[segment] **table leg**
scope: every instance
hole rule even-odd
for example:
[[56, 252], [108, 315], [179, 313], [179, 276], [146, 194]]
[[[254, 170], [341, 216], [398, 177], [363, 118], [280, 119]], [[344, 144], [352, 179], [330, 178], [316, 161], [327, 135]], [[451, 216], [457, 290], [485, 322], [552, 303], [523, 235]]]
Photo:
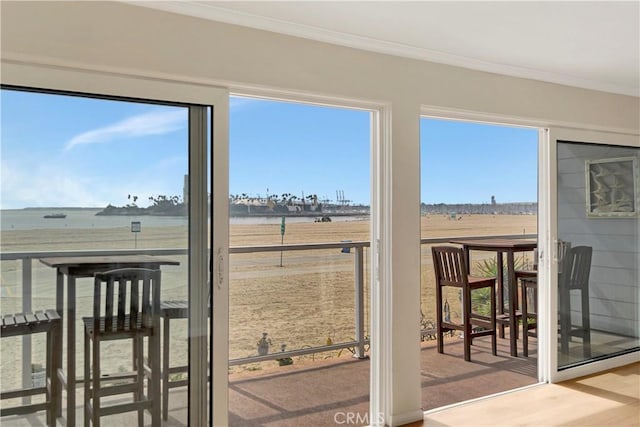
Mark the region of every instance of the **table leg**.
[[465, 266], [466, 264], [468, 270], [467, 273], [468, 274], [470, 275], [471, 274], [470, 255], [470, 251], [468, 246], [464, 245], [463, 246], [464, 258]]
[[[60, 325], [59, 332], [56, 336], [58, 343], [54, 343], [53, 348], [60, 353], [56, 355], [58, 361], [60, 362], [55, 367], [62, 369], [62, 348], [64, 317], [64, 275], [60, 270], [56, 270], [56, 310], [60, 318]], [[58, 393], [56, 394], [55, 409], [55, 414], [57, 418], [62, 416], [62, 386], [59, 377], [59, 373], [55, 371], [52, 380], [58, 382]]]
[[[503, 253], [498, 251], [496, 254], [496, 268], [497, 290], [498, 312], [497, 314], [502, 315], [504, 314], [504, 279], [503, 281], [504, 276]], [[505, 327], [503, 322], [500, 322], [499, 338], [504, 339], [505, 335]]]
[[517, 357], [517, 317], [516, 313], [517, 305], [517, 289], [515, 277], [514, 258], [514, 251], [508, 251], [507, 254], [508, 284], [509, 294], [509, 308], [510, 342], [510, 352], [512, 357]]
[[76, 398], [76, 365], [75, 360], [76, 356], [75, 352], [76, 334], [75, 316], [76, 306], [76, 279], [72, 275], [68, 275], [67, 280], [68, 287], [67, 322], [67, 336], [68, 340], [67, 345], [67, 426], [76, 426], [75, 414]]

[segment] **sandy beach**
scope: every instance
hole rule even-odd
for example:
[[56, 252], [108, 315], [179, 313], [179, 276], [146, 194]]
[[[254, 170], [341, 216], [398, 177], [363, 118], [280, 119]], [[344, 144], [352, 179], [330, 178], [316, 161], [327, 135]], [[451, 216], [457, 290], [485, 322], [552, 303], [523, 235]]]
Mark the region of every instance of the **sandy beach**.
[[[230, 260], [230, 359], [257, 354], [256, 343], [266, 331], [272, 343], [271, 351], [279, 351], [283, 343], [288, 350], [354, 339], [354, 255], [337, 249], [282, 253], [284, 266], [280, 267], [280, 252], [231, 255]], [[1, 252], [44, 251], [99, 249], [131, 249], [134, 245], [130, 228], [123, 226], [111, 228], [77, 228], [22, 230], [3, 229], [0, 238]], [[477, 215], [463, 216], [458, 220], [433, 215], [421, 217], [422, 238], [438, 237], [536, 233], [536, 217], [529, 215]], [[287, 224], [284, 243], [313, 243], [369, 240], [369, 219], [323, 223], [307, 222], [292, 222]], [[230, 228], [230, 246], [279, 245], [281, 241], [279, 224], [232, 224]], [[21, 306], [21, 261], [2, 261], [0, 275], [1, 309], [3, 313], [20, 312]], [[136, 242], [137, 248], [185, 248], [187, 240], [186, 226], [144, 227]], [[55, 307], [55, 275], [52, 269], [34, 260], [33, 265], [33, 310]], [[186, 256], [169, 256], [181, 262], [180, 266], [162, 268], [162, 299], [187, 299]], [[2, 339], [0, 352], [3, 388], [18, 384], [20, 373], [15, 367], [20, 365], [20, 339]], [[434, 319], [433, 271], [429, 246], [422, 245], [422, 311], [426, 319]], [[129, 370], [130, 358], [121, 356], [130, 349], [115, 343], [104, 351], [105, 368], [117, 371]], [[172, 360], [177, 363], [186, 357], [186, 321], [172, 323]], [[92, 281], [83, 279], [78, 282], [78, 319], [89, 314], [92, 306]], [[365, 302], [366, 310], [365, 329], [368, 336], [369, 277], [367, 247], [365, 253]], [[38, 337], [33, 340], [34, 363], [43, 363], [44, 338]], [[78, 333], [78, 374], [82, 372], [82, 334]], [[233, 372], [261, 369], [259, 364], [233, 367]], [[457, 294], [448, 295], [454, 316]], [[338, 354], [315, 354], [315, 359], [334, 357]]]

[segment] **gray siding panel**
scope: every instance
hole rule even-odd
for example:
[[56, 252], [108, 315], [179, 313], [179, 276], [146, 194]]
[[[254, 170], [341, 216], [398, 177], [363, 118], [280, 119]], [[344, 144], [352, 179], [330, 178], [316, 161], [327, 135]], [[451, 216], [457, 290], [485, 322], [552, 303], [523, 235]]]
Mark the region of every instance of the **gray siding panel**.
[[[586, 188], [585, 161], [590, 160], [633, 156], [640, 157], [637, 149], [632, 148], [608, 146], [598, 146], [591, 144], [559, 144], [557, 153], [558, 157], [558, 226], [559, 238], [571, 242], [573, 246], [584, 245], [593, 247], [593, 253], [589, 288], [592, 329], [638, 337], [640, 328], [640, 274], [639, 270], [640, 258], [640, 218], [588, 218], [586, 210]], [[571, 297], [573, 321], [580, 323], [580, 304], [579, 295], [576, 291]]]

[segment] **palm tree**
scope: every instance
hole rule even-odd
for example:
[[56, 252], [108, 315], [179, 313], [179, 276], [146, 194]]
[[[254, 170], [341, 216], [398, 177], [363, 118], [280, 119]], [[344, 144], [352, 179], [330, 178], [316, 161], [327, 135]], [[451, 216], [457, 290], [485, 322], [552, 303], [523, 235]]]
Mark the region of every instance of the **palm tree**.
[[[489, 288], [481, 288], [473, 291], [471, 297], [473, 310], [481, 314], [489, 316], [490, 312], [490, 292]], [[489, 258], [476, 262], [475, 266], [479, 276], [486, 277], [497, 277], [497, 258]], [[522, 269], [526, 262], [522, 256], [514, 259], [514, 268], [517, 270]], [[503, 272], [505, 276], [507, 273], [506, 268]], [[502, 280], [505, 284], [506, 278]], [[508, 293], [508, 289], [504, 291]]]

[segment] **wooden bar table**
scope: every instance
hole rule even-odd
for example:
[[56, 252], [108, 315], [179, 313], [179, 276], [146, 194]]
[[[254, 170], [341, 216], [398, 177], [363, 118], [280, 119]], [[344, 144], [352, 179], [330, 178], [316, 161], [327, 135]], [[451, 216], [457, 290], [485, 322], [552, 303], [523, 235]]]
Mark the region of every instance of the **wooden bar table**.
[[470, 256], [470, 251], [489, 251], [497, 253], [497, 258], [498, 306], [499, 314], [504, 314], [503, 279], [503, 253], [507, 253], [507, 284], [509, 292], [509, 306], [510, 350], [511, 356], [517, 357], [517, 330], [518, 326], [516, 313], [518, 304], [517, 289], [517, 283], [515, 275], [515, 253], [532, 251], [537, 248], [537, 241], [528, 239], [483, 238], [481, 239], [457, 240], [449, 242], [452, 243], [462, 245], [465, 253], [465, 260], [470, 272], [471, 271]]
[[[75, 416], [76, 406], [76, 279], [81, 278], [93, 277], [96, 273], [122, 268], [139, 268], [158, 269], [163, 265], [179, 265], [179, 262], [150, 255], [115, 255], [111, 256], [81, 256], [42, 258], [39, 260], [44, 264], [56, 269], [56, 309], [63, 321], [67, 323], [67, 365], [66, 378], [62, 368], [56, 373], [67, 392], [67, 426], [76, 426]], [[66, 276], [67, 292], [66, 317], [64, 313], [65, 309], [64, 298], [64, 276]], [[61, 400], [56, 403], [58, 413], [61, 407]]]

